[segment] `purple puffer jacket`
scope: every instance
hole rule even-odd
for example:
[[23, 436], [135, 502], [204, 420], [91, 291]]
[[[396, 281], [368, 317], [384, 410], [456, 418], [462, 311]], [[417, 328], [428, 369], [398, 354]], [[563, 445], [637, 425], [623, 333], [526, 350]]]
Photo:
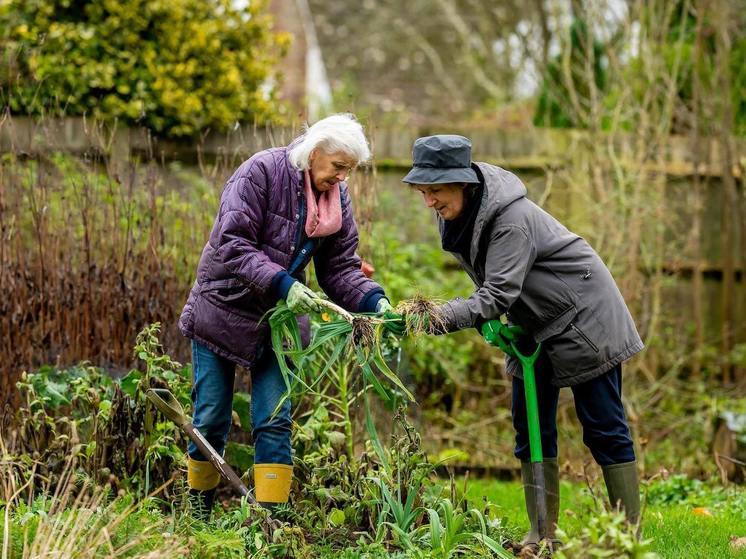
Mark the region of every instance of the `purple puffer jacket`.
[[[289, 161], [286, 147], [270, 149], [257, 153], [239, 167], [224, 187], [217, 216], [197, 269], [197, 277], [179, 321], [180, 330], [186, 337], [200, 342], [219, 355], [246, 367], [252, 367], [258, 349], [268, 340], [269, 328], [265, 315], [277, 302], [279, 295], [273, 282], [278, 273], [287, 269], [300, 247], [296, 246], [301, 233], [301, 197], [303, 193], [303, 175]], [[340, 231], [322, 240], [314, 256], [315, 269], [319, 285], [334, 302], [351, 311], [361, 310], [361, 302], [368, 306], [371, 300], [380, 298], [383, 291], [377, 283], [365, 277], [361, 270], [361, 260], [357, 254], [358, 236], [346, 184], [341, 182], [342, 226]], [[308, 317], [298, 317], [305, 344], [309, 342]], [[305, 277], [295, 274], [302, 282]]]

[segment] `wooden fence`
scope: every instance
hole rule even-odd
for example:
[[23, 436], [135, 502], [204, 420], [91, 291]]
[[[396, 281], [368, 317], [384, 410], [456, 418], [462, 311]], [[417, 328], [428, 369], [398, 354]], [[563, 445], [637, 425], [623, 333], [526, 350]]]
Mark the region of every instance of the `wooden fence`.
[[[736, 155], [733, 168], [725, 169], [719, 142], [710, 139], [693, 151], [690, 138], [672, 136], [654, 157], [640, 168], [643, 173], [656, 173], [665, 177], [666, 207], [678, 217], [667, 236], [685, 235], [691, 230], [694, 209], [690, 199], [695, 184], [703, 185], [702, 222], [697, 255], [688, 254], [686, 250], [676, 250], [666, 255], [660, 271], [672, 278], [666, 287], [665, 304], [674, 308], [682, 329], [694, 316], [703, 314], [704, 328], [717, 332], [724, 320], [732, 323], [733, 343], [746, 342], [746, 322], [740, 318], [746, 313], [746, 203], [744, 199], [743, 172], [746, 162], [746, 141], [734, 140]], [[588, 147], [589, 137], [586, 131], [549, 129], [507, 130], [452, 126], [436, 129], [370, 126], [369, 134], [375, 157], [374, 162], [382, 182], [395, 181], [411, 163], [411, 147], [416, 137], [436, 133], [458, 133], [471, 137], [475, 160], [487, 161], [515, 171], [528, 183], [530, 192], [562, 220], [582, 224], [585, 209], [566, 183], [568, 175], [561, 172], [578, 164], [578, 154]], [[208, 134], [196, 142], [159, 141], [142, 129], [106, 126], [79, 118], [39, 120], [16, 117], [0, 121], [0, 153], [33, 154], [55, 151], [105, 155], [113, 166], [135, 157], [182, 161], [191, 163], [210, 158], [225, 158], [231, 167], [255, 152], [270, 146], [285, 145], [298, 134], [298, 128], [240, 127], [228, 134]], [[728, 171], [736, 180], [739, 207], [728, 238], [722, 238], [721, 220], [728, 203], [723, 191], [722, 174]], [[615, 134], [602, 139], [611, 144], [618, 158], [616, 165], [635, 165], [632, 135]], [[692, 279], [706, 280], [698, 286], [700, 303], [692, 295]], [[546, 197], [547, 182], [551, 176], [556, 180], [552, 196]], [[725, 257], [724, 246], [732, 251], [730, 260]]]

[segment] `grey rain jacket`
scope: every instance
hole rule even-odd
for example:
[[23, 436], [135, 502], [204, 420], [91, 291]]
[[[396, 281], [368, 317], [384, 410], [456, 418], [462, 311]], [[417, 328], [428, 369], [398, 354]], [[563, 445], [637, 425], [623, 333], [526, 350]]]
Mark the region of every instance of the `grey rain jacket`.
[[[536, 342], [541, 342], [555, 369], [554, 386], [568, 386], [585, 382], [599, 376], [643, 349], [643, 344], [617, 285], [602, 260], [586, 241], [569, 230], [541, 208], [526, 198], [527, 191], [520, 179], [504, 169], [484, 163], [473, 163], [483, 176], [485, 186], [474, 228], [469, 261], [454, 254], [478, 288], [468, 299], [456, 298], [443, 305], [449, 331], [473, 327], [507, 313], [509, 321], [526, 329]], [[521, 377], [520, 364], [514, 358], [508, 358], [508, 372]], [[443, 233], [443, 220], [438, 216], [439, 230]]]

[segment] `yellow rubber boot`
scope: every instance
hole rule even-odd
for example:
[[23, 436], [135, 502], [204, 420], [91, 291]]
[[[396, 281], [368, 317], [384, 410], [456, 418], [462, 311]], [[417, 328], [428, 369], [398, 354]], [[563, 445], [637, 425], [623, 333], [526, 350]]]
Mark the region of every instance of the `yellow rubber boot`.
[[188, 459], [188, 476], [187, 480], [189, 488], [201, 491], [205, 491], [214, 489], [218, 486], [220, 479], [220, 475], [215, 467], [208, 461], [201, 461], [195, 460], [190, 457]]
[[189, 488], [189, 499], [193, 516], [207, 522], [211, 514], [214, 502], [216, 489], [220, 480], [220, 475], [213, 465], [208, 461], [201, 461], [195, 460], [190, 457], [188, 460], [188, 472], [187, 481]]
[[268, 507], [279, 504], [288, 502], [292, 477], [293, 468], [291, 465], [279, 464], [254, 464], [255, 495], [258, 502], [262, 505]]

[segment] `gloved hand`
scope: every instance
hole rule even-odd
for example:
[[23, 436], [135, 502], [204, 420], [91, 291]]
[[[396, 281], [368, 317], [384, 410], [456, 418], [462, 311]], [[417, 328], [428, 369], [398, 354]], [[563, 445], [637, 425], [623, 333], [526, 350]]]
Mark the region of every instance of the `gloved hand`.
[[287, 295], [286, 301], [288, 308], [296, 314], [304, 314], [310, 312], [321, 312], [321, 307], [318, 302], [319, 297], [315, 292], [297, 280], [290, 288]]
[[489, 320], [482, 325], [481, 330], [482, 335], [488, 344], [499, 347], [505, 353], [512, 356], [514, 353], [511, 346], [511, 342], [516, 342], [520, 336], [526, 334], [522, 327], [515, 325], [508, 325], [504, 324], [499, 320]]
[[402, 315], [394, 312], [393, 307], [387, 298], [382, 298], [378, 301], [375, 312], [385, 320], [383, 325], [386, 330], [397, 337], [403, 337], [406, 332], [406, 326], [405, 321]]
[[388, 299], [382, 296], [377, 303], [375, 312], [380, 315], [390, 311], [394, 311], [393, 307]]
[[406, 325], [404, 317], [400, 314], [391, 311], [387, 311], [382, 314], [385, 321], [383, 325], [386, 330], [398, 337], [403, 337], [406, 332]]

